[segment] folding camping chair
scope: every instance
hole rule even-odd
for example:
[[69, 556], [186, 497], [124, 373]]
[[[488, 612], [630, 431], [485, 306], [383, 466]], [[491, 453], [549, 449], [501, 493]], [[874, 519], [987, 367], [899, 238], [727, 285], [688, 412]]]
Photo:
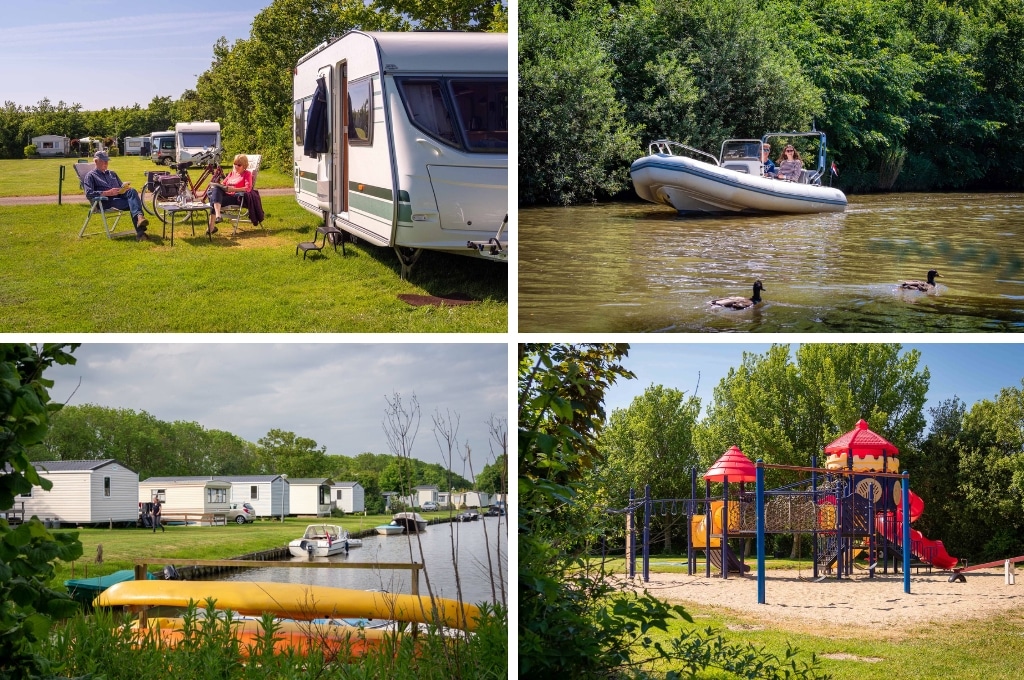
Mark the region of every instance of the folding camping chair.
[[[248, 196], [243, 194], [240, 205], [227, 205], [222, 207], [222, 215], [226, 216], [231, 220], [233, 227], [233, 238], [237, 233], [239, 221], [247, 221], [252, 223], [248, 207], [246, 203]], [[255, 190], [257, 186], [257, 180], [262, 158], [262, 155], [252, 155], [246, 154], [249, 162], [248, 169], [252, 174], [252, 189]]]
[[[121, 217], [128, 210], [120, 210], [109, 206], [107, 197], [98, 197], [91, 200], [88, 214], [79, 233], [79, 237], [82, 238], [90, 221], [95, 214], [99, 214], [103, 224], [104, 230], [108, 238], [112, 238], [136, 234], [135, 230], [119, 232], [114, 232]], [[85, 176], [95, 168], [95, 163], [77, 163], [73, 166], [78, 177], [81, 189], [85, 191], [84, 182]], [[108, 215], [114, 217], [112, 225], [108, 220]], [[99, 233], [98, 230], [92, 233]]]

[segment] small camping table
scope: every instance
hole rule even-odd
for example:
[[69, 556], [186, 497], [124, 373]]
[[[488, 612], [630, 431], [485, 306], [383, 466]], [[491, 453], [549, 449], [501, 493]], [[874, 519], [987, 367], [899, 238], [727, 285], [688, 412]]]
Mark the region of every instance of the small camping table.
[[[171, 236], [170, 245], [173, 246], [176, 217], [178, 213], [186, 213], [189, 218], [193, 236], [195, 235], [194, 224], [194, 215], [198, 212], [203, 212], [208, 214], [212, 207], [210, 204], [194, 202], [179, 204], [175, 202], [160, 202], [160, 207], [166, 211], [170, 216]], [[165, 220], [163, 234], [166, 237], [167, 222]]]

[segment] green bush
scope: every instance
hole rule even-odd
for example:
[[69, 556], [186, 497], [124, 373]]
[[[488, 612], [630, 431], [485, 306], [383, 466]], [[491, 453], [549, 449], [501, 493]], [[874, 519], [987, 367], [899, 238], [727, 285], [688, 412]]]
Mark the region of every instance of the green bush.
[[30, 144], [24, 147], [24, 154], [26, 158], [31, 157], [37, 155], [38, 151], [36, 144]]
[[120, 149], [116, 146], [110, 146], [107, 151], [109, 156], [114, 157], [120, 156]]

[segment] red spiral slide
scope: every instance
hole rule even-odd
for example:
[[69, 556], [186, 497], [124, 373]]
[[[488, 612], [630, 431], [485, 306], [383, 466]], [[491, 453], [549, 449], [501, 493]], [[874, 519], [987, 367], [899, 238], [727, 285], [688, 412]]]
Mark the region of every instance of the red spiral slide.
[[[914, 556], [923, 561], [943, 570], [952, 570], [958, 563], [958, 559], [949, 555], [941, 541], [928, 539], [920, 532], [912, 528], [910, 532], [911, 538], [911, 551]], [[894, 513], [890, 512], [876, 516], [876, 529], [890, 541], [902, 547], [902, 528], [903, 514], [901, 504]], [[923, 512], [925, 505], [922, 499], [911, 491], [910, 496], [910, 521], [914, 522]]]

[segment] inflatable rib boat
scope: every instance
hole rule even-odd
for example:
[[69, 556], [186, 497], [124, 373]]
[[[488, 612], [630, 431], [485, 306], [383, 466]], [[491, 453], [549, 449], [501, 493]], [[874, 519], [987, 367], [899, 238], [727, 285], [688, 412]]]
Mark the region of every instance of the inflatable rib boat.
[[[816, 131], [808, 133], [769, 133], [762, 139], [733, 139], [724, 141], [719, 158], [685, 145], [668, 140], [658, 140], [650, 144], [648, 155], [636, 160], [631, 166], [630, 173], [637, 194], [641, 199], [672, 207], [684, 214], [719, 213], [804, 213], [843, 212], [847, 204], [846, 196], [838, 189], [820, 185], [825, 169], [825, 134]], [[797, 181], [780, 180], [764, 174], [760, 153], [762, 145], [780, 137], [790, 140], [796, 137], [818, 137], [819, 141], [817, 150], [818, 164], [815, 170], [804, 169]]]

